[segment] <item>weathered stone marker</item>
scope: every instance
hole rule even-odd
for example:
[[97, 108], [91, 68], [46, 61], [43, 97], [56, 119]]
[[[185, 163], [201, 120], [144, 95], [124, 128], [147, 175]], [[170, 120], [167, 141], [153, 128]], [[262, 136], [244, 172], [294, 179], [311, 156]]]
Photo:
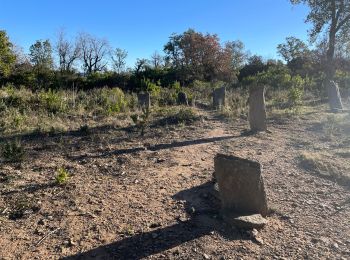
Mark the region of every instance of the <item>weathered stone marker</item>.
[[213, 107], [217, 109], [217, 108], [221, 108], [225, 106], [226, 92], [226, 88], [224, 87], [220, 87], [222, 88], [218, 88], [213, 91]]
[[138, 103], [140, 107], [145, 108], [150, 108], [151, 106], [151, 104], [150, 93], [146, 92], [148, 93], [139, 93], [138, 96]]
[[260, 86], [252, 86], [249, 90], [249, 122], [251, 131], [256, 132], [263, 131], [267, 131], [266, 114], [265, 101], [264, 92], [265, 88]]
[[329, 99], [329, 105], [331, 110], [334, 111], [343, 110], [343, 106], [339, 89], [338, 85], [333, 81], [330, 81], [327, 86], [327, 90]]
[[222, 206], [222, 214], [231, 216], [236, 214], [237, 215], [244, 215], [261, 214], [264, 218], [268, 213], [268, 209], [266, 196], [261, 171], [261, 167], [259, 163], [245, 159], [238, 158], [238, 157], [220, 154], [217, 154], [214, 160], [215, 168], [215, 176], [217, 180], [219, 188], [219, 193]]
[[184, 105], [188, 106], [188, 101], [187, 94], [184, 92], [180, 92], [178, 93], [178, 97], [177, 99], [178, 105]]

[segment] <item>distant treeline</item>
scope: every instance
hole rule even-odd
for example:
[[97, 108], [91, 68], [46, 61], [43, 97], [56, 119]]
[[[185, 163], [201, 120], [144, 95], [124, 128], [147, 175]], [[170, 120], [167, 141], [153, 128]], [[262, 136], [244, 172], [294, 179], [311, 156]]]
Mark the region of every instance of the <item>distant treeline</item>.
[[[127, 51], [119, 48], [112, 48], [106, 39], [101, 39], [86, 33], [82, 33], [76, 36], [74, 40], [67, 38], [64, 32], [60, 32], [55, 42], [48, 40], [38, 40], [30, 47], [28, 56], [18, 47], [13, 45], [5, 31], [0, 31], [0, 85], [12, 84], [16, 86], [23, 85], [32, 89], [56, 89], [73, 88], [86, 89], [102, 87], [118, 87], [126, 91], [132, 91], [149, 90], [155, 87], [191, 86], [195, 81], [210, 82], [216, 85], [220, 82], [232, 87], [244, 87], [252, 83], [264, 84], [277, 89], [290, 88], [308, 88], [317, 92], [322, 89], [322, 83], [325, 78], [325, 68], [327, 64], [327, 43], [321, 41], [312, 48], [302, 41], [293, 37], [288, 37], [285, 42], [278, 45], [277, 52], [283, 60], [268, 60], [256, 55], [249, 55], [242, 42], [238, 40], [221, 43], [219, 37], [214, 34], [204, 34], [190, 29], [181, 34], [172, 34], [164, 45], [163, 54], [156, 52], [148, 59], [138, 59], [133, 68], [126, 68]], [[348, 88], [350, 84], [350, 56], [349, 49], [342, 46], [337, 46], [334, 60], [335, 70], [335, 78], [342, 88]]]

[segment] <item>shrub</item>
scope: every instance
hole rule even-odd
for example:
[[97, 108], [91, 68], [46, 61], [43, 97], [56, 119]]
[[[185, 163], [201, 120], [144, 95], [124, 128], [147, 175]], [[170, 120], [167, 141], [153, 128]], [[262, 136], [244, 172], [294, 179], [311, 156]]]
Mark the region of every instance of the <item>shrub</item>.
[[116, 87], [111, 89], [107, 88], [103, 88], [101, 91], [100, 95], [99, 100], [100, 105], [102, 106], [105, 112], [109, 115], [116, 113], [118, 113], [126, 110], [127, 104], [124, 93], [121, 89]]
[[39, 100], [39, 104], [45, 108], [49, 113], [56, 113], [65, 111], [66, 107], [65, 101], [63, 96], [62, 93], [50, 89], [47, 91], [41, 91], [38, 96]]
[[292, 107], [295, 107], [301, 104], [302, 102], [303, 93], [302, 89], [301, 89], [297, 87], [292, 87], [291, 89], [290, 87], [288, 94], [288, 98], [289, 102]]
[[174, 122], [178, 124], [189, 124], [199, 120], [199, 116], [197, 115], [193, 109], [189, 108], [181, 108], [173, 117]]
[[64, 184], [68, 181], [69, 175], [67, 170], [63, 168], [59, 168], [58, 170], [55, 178], [56, 184], [60, 185]]
[[142, 108], [142, 114], [139, 116], [138, 114], [134, 114], [130, 116], [134, 124], [139, 128], [141, 132], [141, 136], [144, 136], [144, 132], [149, 123], [150, 113], [151, 115], [150, 109], [148, 108]]
[[2, 147], [2, 157], [8, 162], [19, 162], [19, 163], [23, 161], [25, 156], [25, 152], [24, 148], [19, 140], [13, 140], [15, 141], [11, 141], [5, 142]]

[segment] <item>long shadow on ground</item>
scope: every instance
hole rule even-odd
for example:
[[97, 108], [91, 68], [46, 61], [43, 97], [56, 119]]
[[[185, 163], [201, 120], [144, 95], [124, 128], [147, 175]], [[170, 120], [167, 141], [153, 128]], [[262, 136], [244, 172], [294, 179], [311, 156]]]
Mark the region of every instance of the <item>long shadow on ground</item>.
[[140, 259], [154, 255], [176, 247], [182, 244], [204, 236], [209, 234], [213, 231], [217, 231], [226, 238], [231, 240], [248, 239], [239, 232], [231, 228], [227, 227], [219, 216], [219, 204], [216, 198], [212, 196], [213, 184], [211, 181], [204, 184], [187, 190], [181, 191], [172, 197], [177, 200], [185, 200], [185, 209], [190, 217], [188, 220], [183, 221], [179, 220], [176, 224], [161, 228], [145, 233], [138, 234], [134, 236], [125, 238], [110, 244], [101, 246], [82, 253], [63, 258], [64, 260], [83, 259]]
[[69, 159], [76, 160], [80, 160], [86, 158], [94, 158], [107, 157], [113, 155], [132, 154], [148, 150], [151, 151], [157, 151], [161, 150], [187, 146], [194, 145], [203, 144], [222, 141], [240, 137], [243, 135], [235, 136], [231, 135], [229, 136], [224, 136], [205, 138], [194, 139], [194, 140], [177, 141], [170, 143], [164, 143], [153, 145], [147, 146], [134, 147], [103, 152], [95, 155], [87, 155], [69, 156]]

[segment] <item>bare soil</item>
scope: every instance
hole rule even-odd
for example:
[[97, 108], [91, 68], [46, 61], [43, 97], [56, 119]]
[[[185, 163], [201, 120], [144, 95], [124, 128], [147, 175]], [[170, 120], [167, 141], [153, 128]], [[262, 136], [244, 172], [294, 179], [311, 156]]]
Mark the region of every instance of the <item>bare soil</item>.
[[[269, 118], [269, 132], [252, 135], [246, 134], [247, 125], [245, 120], [228, 121], [209, 111], [198, 111], [204, 115], [201, 120], [189, 126], [155, 126], [147, 130], [145, 136], [141, 138], [133, 129], [117, 127], [112, 124], [91, 129], [88, 133], [75, 131], [49, 136], [24, 136], [23, 140], [27, 153], [27, 158], [21, 165], [2, 163], [0, 169], [0, 259], [327, 259], [350, 259], [350, 190], [348, 184], [304, 167], [300, 163], [300, 153], [307, 151], [317, 152], [322, 151], [340, 153], [339, 149], [350, 149], [350, 133], [344, 134], [327, 139], [320, 123], [321, 115], [317, 108], [312, 114], [289, 119]], [[219, 152], [259, 161], [262, 165], [264, 181], [271, 213], [268, 217], [269, 224], [256, 234], [230, 227], [223, 222], [219, 213], [219, 202], [213, 194], [213, 158]], [[71, 175], [66, 185], [55, 185], [54, 180], [59, 167], [67, 169]], [[335, 159], [339, 164], [346, 163], [348, 158], [339, 156]]]

